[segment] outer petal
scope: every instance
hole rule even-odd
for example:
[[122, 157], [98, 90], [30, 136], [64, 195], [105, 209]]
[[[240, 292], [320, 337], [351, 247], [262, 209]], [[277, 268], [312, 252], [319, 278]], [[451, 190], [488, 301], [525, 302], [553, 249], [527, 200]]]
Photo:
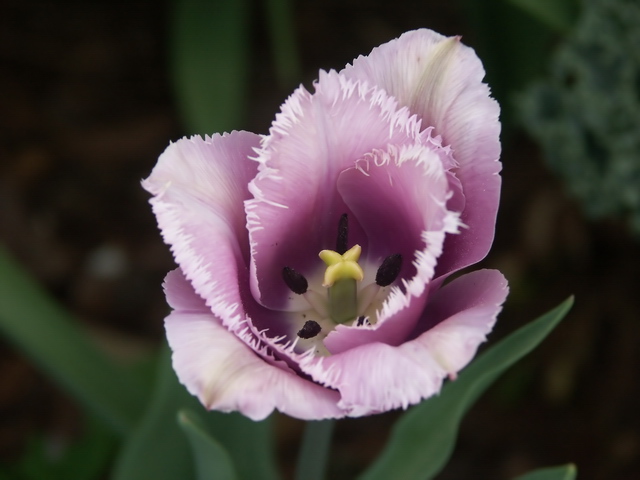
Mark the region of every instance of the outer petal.
[[[398, 109], [395, 100], [382, 91], [371, 87], [365, 83], [348, 81], [333, 72], [327, 73], [321, 72], [314, 96], [300, 88], [287, 100], [259, 151], [260, 172], [249, 188], [256, 198], [247, 202], [246, 208], [252, 248], [252, 293], [262, 304], [271, 308], [285, 308], [289, 291], [280, 279], [281, 268], [288, 266], [308, 275], [316, 269], [321, 273], [322, 268], [316, 256], [321, 249], [335, 249], [338, 220], [343, 213], [351, 213], [338, 193], [336, 183], [341, 171], [354, 166], [356, 160], [374, 149], [384, 149], [390, 144], [412, 144], [422, 138], [420, 124], [404, 109]], [[355, 218], [350, 216], [350, 244], [359, 243], [366, 252], [366, 239]]]
[[501, 170], [499, 134], [500, 130], [498, 103], [489, 97], [489, 88], [482, 82], [484, 71], [481, 63], [472, 49], [461, 44], [458, 37], [447, 38], [429, 30], [424, 29], [409, 32], [373, 50], [369, 56], [358, 58], [340, 73], [348, 78], [367, 81], [382, 88], [397, 99], [400, 105], [407, 107], [421, 118], [423, 127], [433, 126], [435, 135], [441, 135], [445, 145], [451, 145], [459, 167], [455, 172], [462, 185], [467, 202], [460, 218], [469, 228], [457, 236], [450, 236], [447, 240], [444, 253], [438, 264], [438, 275], [445, 274], [477, 262], [485, 256], [492, 244], [501, 180], [497, 174]]
[[234, 132], [223, 136], [217, 135], [203, 139], [198, 136], [172, 143], [161, 156], [150, 176], [142, 185], [155, 196], [150, 200], [165, 241], [171, 246], [174, 257], [197, 292], [206, 302], [216, 316], [223, 319], [225, 325], [235, 324], [242, 320], [241, 296], [243, 288], [248, 289], [248, 258], [249, 248], [243, 201], [249, 197], [248, 184], [257, 172], [257, 165], [248, 158], [259, 143], [259, 136], [246, 132]]
[[447, 373], [422, 345], [415, 342], [409, 342], [396, 347], [381, 343], [370, 343], [333, 356], [316, 359], [304, 359], [301, 363], [302, 368], [315, 380], [329, 387], [339, 389], [341, 396], [339, 406], [351, 416], [357, 417], [398, 408], [405, 408], [439, 392], [443, 381]]
[[482, 270], [468, 274], [453, 281], [434, 294], [425, 312], [425, 316], [436, 325], [431, 329], [397, 347], [376, 343], [364, 345], [333, 356], [316, 359], [309, 357], [301, 361], [301, 368], [316, 381], [329, 387], [339, 389], [341, 396], [340, 407], [346, 409], [353, 417], [400, 407], [404, 408], [438, 392], [445, 376], [455, 377], [456, 372], [467, 364], [486, 335], [491, 330], [508, 292], [505, 279], [499, 272], [492, 270]]
[[[301, 378], [283, 364], [279, 367], [266, 362], [234, 334], [228, 331], [215, 316], [210, 313], [203, 300], [198, 297], [180, 271], [174, 271], [167, 276], [165, 287], [168, 300], [176, 310], [165, 319], [168, 340], [173, 352], [173, 366], [180, 380], [193, 395], [197, 396], [205, 408], [223, 411], [239, 411], [253, 420], [263, 420], [275, 409], [292, 416], [306, 420], [340, 417], [345, 415], [336, 405], [339, 398], [338, 393]], [[251, 341], [252, 336], [247, 333], [247, 340]]]
[[452, 377], [461, 369], [469, 363], [474, 356], [479, 345], [485, 341], [487, 334], [491, 331], [508, 293], [507, 281], [498, 270], [478, 270], [460, 277], [443, 287], [431, 297], [417, 330], [427, 329], [417, 340], [424, 344], [434, 357]]

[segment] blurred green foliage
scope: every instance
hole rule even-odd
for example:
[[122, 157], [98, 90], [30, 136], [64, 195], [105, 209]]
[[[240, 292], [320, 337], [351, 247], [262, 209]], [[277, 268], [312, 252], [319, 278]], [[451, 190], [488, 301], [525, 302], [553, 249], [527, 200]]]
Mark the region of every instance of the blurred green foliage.
[[249, 40], [251, 8], [245, 0], [174, 0], [171, 10], [171, 39], [170, 43], [171, 71], [177, 103], [182, 119], [190, 134], [209, 134], [237, 129], [242, 127], [246, 111], [249, 74]]
[[571, 464], [557, 467], [552, 467], [540, 469], [534, 471], [518, 477], [514, 480], [575, 480], [577, 476], [577, 470], [575, 466]]
[[570, 192], [580, 200], [587, 214], [593, 218], [615, 215], [626, 219], [635, 233], [640, 236], [640, 5], [637, 0], [584, 0], [582, 14], [574, 30], [559, 47], [552, 60], [549, 77], [530, 86], [517, 100], [524, 128], [540, 143], [551, 168], [563, 178]]
[[92, 480], [100, 477], [113, 455], [116, 445], [116, 437], [102, 422], [88, 415], [84, 429], [83, 436], [68, 445], [64, 439], [42, 434], [36, 437], [31, 438], [20, 459], [12, 465], [0, 465], [0, 480], [33, 480], [56, 479]]
[[[468, 366], [463, 370], [455, 381], [447, 383], [438, 395], [412, 408], [396, 422], [386, 446], [374, 463], [358, 480], [383, 480], [391, 478], [398, 480], [431, 479], [441, 471], [453, 452], [460, 424], [466, 413], [487, 388], [510, 367], [539, 345], [567, 314], [573, 305], [573, 297], [570, 297], [557, 307], [516, 331], [480, 355]], [[564, 478], [549, 476], [548, 480]]]

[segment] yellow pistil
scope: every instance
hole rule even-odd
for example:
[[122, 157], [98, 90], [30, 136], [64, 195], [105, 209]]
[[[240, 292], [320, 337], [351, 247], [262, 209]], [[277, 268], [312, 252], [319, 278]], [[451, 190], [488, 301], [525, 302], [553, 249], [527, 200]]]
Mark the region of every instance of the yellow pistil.
[[324, 250], [319, 253], [320, 258], [324, 261], [327, 266], [324, 277], [323, 286], [328, 288], [328, 305], [330, 318], [337, 323], [343, 323], [354, 320], [357, 314], [357, 282], [363, 280], [364, 276], [363, 270], [357, 262], [361, 253], [360, 245], [355, 245], [343, 254], [330, 250]]
[[340, 254], [332, 250], [323, 250], [319, 253], [319, 257], [324, 261], [327, 266], [324, 276], [323, 287], [332, 287], [336, 281], [344, 279], [352, 279], [360, 282], [364, 277], [363, 270], [357, 262], [361, 253], [361, 246], [355, 245], [343, 254]]

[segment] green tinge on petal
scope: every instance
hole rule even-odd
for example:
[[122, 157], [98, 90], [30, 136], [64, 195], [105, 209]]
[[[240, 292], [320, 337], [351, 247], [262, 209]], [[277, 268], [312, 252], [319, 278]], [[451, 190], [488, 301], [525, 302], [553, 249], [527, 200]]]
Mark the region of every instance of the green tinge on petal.
[[451, 62], [456, 56], [458, 47], [460, 48], [460, 37], [448, 37], [434, 47], [434, 49], [431, 53], [431, 58], [421, 77], [409, 106], [412, 112], [421, 111], [425, 98], [428, 102], [426, 112], [438, 112], [440, 108], [435, 104], [443, 97], [439, 93], [441, 88], [447, 88], [447, 71], [451, 64]]

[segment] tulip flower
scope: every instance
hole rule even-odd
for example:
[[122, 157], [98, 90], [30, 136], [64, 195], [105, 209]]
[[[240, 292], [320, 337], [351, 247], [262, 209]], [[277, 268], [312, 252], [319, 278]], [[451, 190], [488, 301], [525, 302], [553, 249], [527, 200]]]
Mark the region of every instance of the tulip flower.
[[498, 270], [479, 270], [446, 281], [451, 274], [480, 261], [487, 253], [493, 240], [500, 189], [499, 108], [483, 80], [484, 70], [474, 51], [455, 37], [447, 38], [429, 30], [411, 31], [361, 57], [341, 71], [321, 71], [312, 93], [301, 86], [285, 102], [266, 136], [243, 132], [181, 139], [168, 147], [143, 185], [153, 195], [151, 202], [162, 233], [180, 267], [167, 275], [164, 288], [172, 311], [165, 322], [174, 368], [182, 384], [209, 409], [240, 412], [254, 420], [263, 419], [275, 409], [303, 420], [365, 415], [409, 406], [438, 393], [445, 379], [452, 379], [471, 359], [492, 328], [507, 294], [507, 282]]

